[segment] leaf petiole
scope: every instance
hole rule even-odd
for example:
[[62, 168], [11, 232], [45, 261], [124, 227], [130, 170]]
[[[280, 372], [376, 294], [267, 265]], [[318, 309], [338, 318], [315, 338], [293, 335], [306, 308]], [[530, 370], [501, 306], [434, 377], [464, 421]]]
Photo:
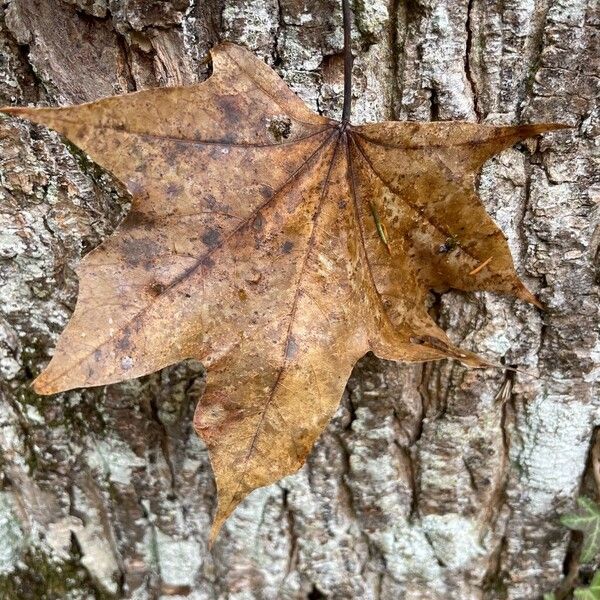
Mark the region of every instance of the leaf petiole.
[[351, 45], [351, 12], [349, 0], [342, 0], [343, 25], [344, 37], [344, 98], [342, 118], [342, 123], [348, 123], [350, 120], [351, 112], [352, 90], [352, 70], [354, 58], [352, 54]]

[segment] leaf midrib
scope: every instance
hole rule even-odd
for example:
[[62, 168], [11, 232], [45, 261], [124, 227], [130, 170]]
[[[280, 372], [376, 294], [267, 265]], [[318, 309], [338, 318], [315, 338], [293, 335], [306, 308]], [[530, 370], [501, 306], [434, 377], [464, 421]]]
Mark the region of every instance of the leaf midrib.
[[247, 465], [253, 453], [268, 410], [280, 385], [281, 378], [288, 364], [287, 351], [291, 337], [299, 300], [302, 289], [302, 282], [310, 256], [314, 248], [314, 242], [324, 202], [329, 186], [331, 175], [336, 159], [342, 134], [340, 132], [336, 141], [330, 164], [324, 181], [319, 199], [312, 218], [311, 232], [302, 261], [295, 287], [295, 291], [290, 312], [288, 325], [283, 343], [283, 363], [279, 368], [275, 381], [272, 386], [268, 397], [260, 414], [260, 418], [253, 436], [245, 455], [237, 490], [233, 493], [228, 510], [235, 501], [235, 496], [241, 487], [244, 478], [248, 471]]

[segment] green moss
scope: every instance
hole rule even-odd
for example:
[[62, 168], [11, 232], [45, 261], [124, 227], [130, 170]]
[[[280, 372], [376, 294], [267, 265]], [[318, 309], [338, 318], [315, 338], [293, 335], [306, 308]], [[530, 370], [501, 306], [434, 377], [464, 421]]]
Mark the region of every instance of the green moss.
[[74, 555], [65, 562], [54, 562], [48, 556], [37, 550], [30, 550], [22, 557], [19, 568], [15, 571], [6, 575], [0, 576], [0, 598], [12, 598], [20, 600], [52, 600], [83, 599], [111, 600], [117, 597], [97, 588], [85, 569], [79, 564], [78, 557]]
[[40, 365], [44, 364], [48, 359], [47, 350], [47, 344], [33, 336], [27, 340], [27, 344], [23, 349], [21, 357], [22, 365], [27, 375], [33, 379], [33, 378], [39, 374], [40, 369]]
[[483, 590], [485, 592], [495, 599], [502, 600], [508, 598], [507, 574], [503, 571], [499, 571], [488, 578], [484, 581]]
[[[83, 391], [81, 400], [75, 403], [69, 402], [69, 393], [62, 396], [60, 410], [56, 410], [57, 396], [44, 396], [36, 394], [29, 385], [22, 385], [16, 393], [16, 400], [24, 407], [28, 405], [35, 407], [44, 418], [43, 428], [50, 428], [65, 427], [83, 437], [91, 432], [102, 436], [107, 428], [101, 409], [102, 403], [102, 391]], [[38, 424], [30, 423], [31, 427], [35, 428]]]

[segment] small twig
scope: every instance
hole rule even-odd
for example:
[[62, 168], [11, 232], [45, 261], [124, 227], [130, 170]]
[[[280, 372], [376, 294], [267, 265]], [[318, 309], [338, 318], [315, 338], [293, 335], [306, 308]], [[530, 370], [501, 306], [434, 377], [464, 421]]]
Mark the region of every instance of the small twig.
[[473, 276], [477, 274], [491, 262], [493, 257], [490, 257], [482, 263], [471, 271], [470, 270], [469, 275]]
[[375, 206], [372, 202], [369, 202], [370, 209], [375, 222], [377, 232], [380, 238], [386, 247], [389, 254], [391, 255], [391, 251], [387, 235], [387, 231], [385, 225], [381, 220]]

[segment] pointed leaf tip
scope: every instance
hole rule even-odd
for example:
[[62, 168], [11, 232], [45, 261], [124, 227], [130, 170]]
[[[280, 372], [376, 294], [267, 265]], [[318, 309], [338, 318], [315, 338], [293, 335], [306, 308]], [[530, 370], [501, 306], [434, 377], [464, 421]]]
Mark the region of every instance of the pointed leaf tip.
[[542, 132], [549, 132], [559, 130], [567, 129], [571, 129], [575, 128], [575, 126], [563, 123], [549, 123], [545, 124], [541, 124], [536, 126], [543, 130]]
[[217, 506], [217, 511], [214, 518], [209, 534], [208, 541], [209, 550], [212, 548], [222, 529], [225, 522], [231, 513], [233, 511], [229, 511], [226, 515]]
[[217, 523], [217, 521], [214, 521], [211, 527], [209, 534], [208, 541], [208, 546], [211, 550], [222, 528], [224, 521]]
[[49, 382], [47, 380], [46, 374], [46, 370], [44, 370], [32, 381], [31, 385], [36, 394], [43, 395], [51, 395], [59, 391], [53, 389]]
[[538, 299], [536, 295], [531, 292], [522, 282], [519, 282], [520, 285], [515, 289], [514, 293], [516, 297], [528, 303], [533, 305], [543, 311], [546, 311], [546, 306]]
[[0, 113], [3, 113], [7, 115], [14, 116], [18, 116], [22, 114], [26, 113], [32, 109], [25, 107], [14, 107], [6, 106], [0, 108]]
[[571, 129], [575, 127], [573, 126], [562, 123], [541, 123], [539, 124], [529, 124], [517, 126], [518, 129], [520, 129], [524, 137], [532, 137], [537, 136], [542, 134], [565, 129]]

